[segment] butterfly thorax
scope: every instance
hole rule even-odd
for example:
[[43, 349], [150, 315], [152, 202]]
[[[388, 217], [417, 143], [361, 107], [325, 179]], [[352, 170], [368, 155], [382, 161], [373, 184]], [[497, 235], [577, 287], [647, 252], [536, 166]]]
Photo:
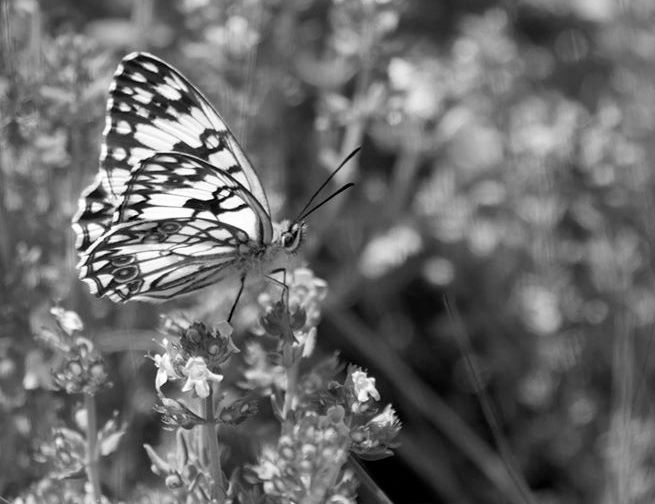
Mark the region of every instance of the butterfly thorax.
[[287, 221], [273, 224], [274, 233], [272, 243], [258, 247], [251, 247], [248, 252], [240, 255], [238, 269], [242, 274], [246, 274], [252, 278], [260, 278], [268, 274], [272, 271], [283, 269], [292, 269], [297, 261], [296, 251], [302, 239], [302, 227], [291, 230], [291, 226]]

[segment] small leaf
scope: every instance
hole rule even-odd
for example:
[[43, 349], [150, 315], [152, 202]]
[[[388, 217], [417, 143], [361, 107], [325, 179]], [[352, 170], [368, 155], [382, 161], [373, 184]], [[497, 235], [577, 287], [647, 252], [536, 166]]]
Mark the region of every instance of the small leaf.
[[86, 443], [85, 438], [79, 432], [69, 428], [65, 427], [61, 427], [56, 429], [56, 435], [59, 435], [65, 441], [70, 444], [72, 448], [83, 453], [85, 449]]
[[125, 430], [121, 430], [116, 432], [112, 433], [100, 440], [99, 447], [101, 456], [106, 456], [114, 452], [117, 448], [120, 441], [125, 433]]
[[54, 472], [53, 475], [56, 479], [61, 480], [78, 480], [86, 478], [86, 472], [85, 467], [81, 466], [73, 470], [62, 470]]
[[176, 433], [177, 445], [176, 456], [176, 460], [177, 468], [180, 470], [186, 466], [188, 461], [188, 448], [185, 436], [184, 435], [184, 431], [178, 430]]
[[160, 476], [163, 476], [170, 473], [172, 470], [169, 464], [160, 457], [149, 444], [144, 444], [143, 446], [152, 464], [151, 468], [153, 473]]

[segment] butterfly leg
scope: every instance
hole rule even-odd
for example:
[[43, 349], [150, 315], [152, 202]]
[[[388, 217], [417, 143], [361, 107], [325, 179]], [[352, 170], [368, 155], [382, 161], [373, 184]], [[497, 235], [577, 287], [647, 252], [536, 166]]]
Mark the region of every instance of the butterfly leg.
[[[289, 288], [286, 282], [286, 276], [287, 270], [284, 268], [279, 268], [274, 270], [273, 270], [268, 274], [266, 276], [267, 279], [278, 285], [282, 288], [282, 299], [286, 296], [287, 302], [288, 307], [288, 300]], [[283, 277], [282, 281], [279, 280], [270, 275], [276, 274], [281, 272], [283, 273]]]
[[240, 286], [237, 295], [229, 313], [228, 317], [227, 322], [230, 323], [234, 314], [236, 307], [244, 289], [245, 281], [245, 275], [243, 275], [240, 280]]

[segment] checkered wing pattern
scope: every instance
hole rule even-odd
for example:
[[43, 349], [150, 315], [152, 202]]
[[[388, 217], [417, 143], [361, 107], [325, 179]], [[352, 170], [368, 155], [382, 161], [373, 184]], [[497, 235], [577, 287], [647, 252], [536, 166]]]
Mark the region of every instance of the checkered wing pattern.
[[233, 274], [243, 274], [250, 261], [264, 251], [270, 241], [271, 223], [267, 213], [256, 198], [234, 177], [193, 156], [177, 152], [163, 152], [146, 159], [132, 172], [110, 226], [82, 255], [78, 267], [81, 279], [88, 284], [92, 293], [98, 296], [106, 296], [117, 302], [132, 300], [161, 301], [197, 290]]
[[78, 211], [73, 220], [73, 226], [77, 236], [76, 245], [78, 252], [83, 253], [110, 228], [116, 209], [121, 205], [122, 196], [132, 177], [132, 171], [138, 168], [143, 160], [158, 152], [169, 151], [190, 154], [212, 165], [215, 171], [226, 173], [248, 190], [264, 213], [271, 215], [267, 199], [260, 182], [248, 159], [222, 118], [200, 92], [179, 72], [163, 61], [147, 53], [133, 53], [124, 58], [116, 71], [110, 86], [103, 145], [101, 149], [100, 169], [93, 183], [83, 192]]

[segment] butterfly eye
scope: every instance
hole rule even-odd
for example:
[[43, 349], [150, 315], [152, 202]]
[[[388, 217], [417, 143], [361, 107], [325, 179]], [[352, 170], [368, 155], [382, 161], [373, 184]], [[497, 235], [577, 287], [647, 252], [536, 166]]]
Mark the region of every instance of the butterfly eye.
[[292, 247], [294, 240], [294, 235], [290, 232], [284, 232], [282, 236], [282, 244], [285, 248], [289, 248]]

